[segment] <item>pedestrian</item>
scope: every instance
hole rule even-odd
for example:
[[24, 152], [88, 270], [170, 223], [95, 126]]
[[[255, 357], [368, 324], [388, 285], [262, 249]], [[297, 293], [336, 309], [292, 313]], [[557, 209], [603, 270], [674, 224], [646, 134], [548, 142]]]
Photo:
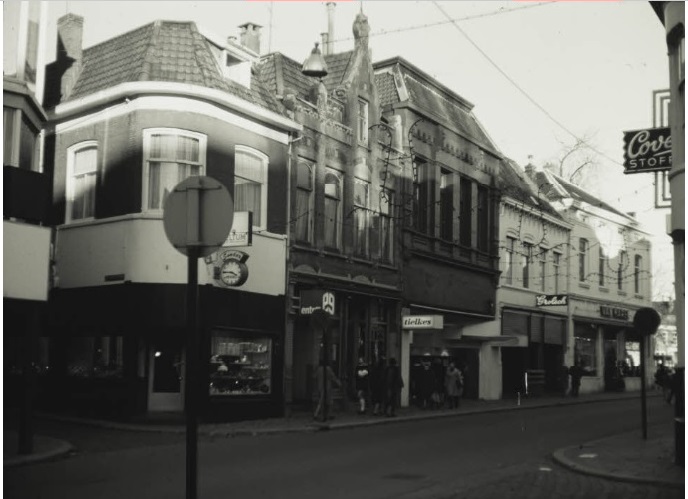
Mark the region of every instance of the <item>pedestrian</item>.
[[445, 369], [442, 362], [439, 358], [435, 358], [432, 365], [432, 369], [435, 379], [435, 392], [433, 395], [433, 401], [438, 409], [444, 406], [445, 400]]
[[566, 398], [569, 388], [569, 369], [567, 365], [562, 365], [560, 372], [560, 385], [561, 395]]
[[463, 379], [460, 371], [456, 368], [454, 363], [450, 362], [445, 375], [445, 391], [450, 409], [458, 408], [459, 404], [460, 396], [463, 390]]
[[395, 358], [390, 358], [385, 373], [385, 389], [384, 412], [387, 417], [395, 417], [401, 390], [403, 388], [404, 384], [400, 371]]
[[357, 393], [358, 402], [359, 402], [358, 414], [366, 414], [366, 403], [369, 391], [370, 391], [370, 370], [364, 359], [361, 356], [356, 367], [355, 380], [355, 386]]
[[420, 402], [420, 406], [423, 410], [435, 407], [435, 400], [433, 396], [435, 393], [436, 386], [435, 376], [432, 370], [429, 362], [423, 362], [418, 375], [418, 385]]
[[384, 357], [379, 357], [372, 367], [370, 371], [369, 377], [370, 395], [373, 414], [375, 416], [381, 415], [383, 407], [382, 407], [384, 399], [385, 385], [385, 366]]
[[569, 369], [569, 373], [571, 378], [571, 395], [574, 397], [578, 397], [583, 371], [581, 367], [576, 363]]
[[[330, 419], [334, 419], [331, 412], [332, 406], [334, 385], [341, 388], [341, 383], [329, 365], [325, 366], [325, 362], [321, 360], [315, 374], [316, 381], [316, 385], [318, 392], [318, 401], [312, 418], [317, 419], [320, 415], [321, 411], [323, 411], [323, 417], [326, 413]], [[325, 390], [326, 394], [326, 401], [325, 398]]]
[[666, 401], [670, 403], [668, 397], [669, 392], [671, 387], [671, 373], [669, 369], [662, 363], [660, 363], [656, 372], [654, 376], [655, 380], [655, 384], [662, 390], [663, 397]]

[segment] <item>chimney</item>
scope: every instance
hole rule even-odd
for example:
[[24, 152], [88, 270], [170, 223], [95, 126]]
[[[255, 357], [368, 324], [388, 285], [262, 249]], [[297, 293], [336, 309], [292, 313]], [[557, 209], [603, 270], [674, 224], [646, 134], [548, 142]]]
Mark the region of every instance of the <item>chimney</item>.
[[323, 44], [323, 47], [327, 54], [331, 54], [335, 53], [334, 42], [335, 38], [334, 25], [334, 16], [335, 2], [329, 2], [326, 4], [327, 8], [327, 15], [328, 25], [327, 36], [328, 40], [327, 49]]
[[534, 176], [536, 169], [536, 167], [532, 164], [533, 156], [529, 154], [528, 159], [528, 163], [524, 168], [525, 172], [528, 177], [532, 179]]
[[68, 57], [81, 64], [82, 56], [83, 17], [77, 15], [72, 13], [69, 13], [58, 19], [57, 30], [58, 28], [58, 46], [57, 59]]
[[328, 37], [328, 33], [324, 32], [326, 33], [321, 33], [321, 37], [322, 55], [324, 56], [329, 54], [328, 49], [329, 51]]
[[77, 80], [79, 74], [81, 70], [83, 50], [82, 43], [84, 18], [73, 13], [69, 13], [58, 19], [57, 26], [58, 37], [57, 58], [64, 70], [62, 73], [60, 84], [60, 92], [61, 98], [68, 97]]
[[261, 46], [260, 35], [262, 26], [254, 23], [249, 22], [239, 26], [241, 30], [240, 37], [241, 45], [259, 55], [260, 55], [260, 44]]

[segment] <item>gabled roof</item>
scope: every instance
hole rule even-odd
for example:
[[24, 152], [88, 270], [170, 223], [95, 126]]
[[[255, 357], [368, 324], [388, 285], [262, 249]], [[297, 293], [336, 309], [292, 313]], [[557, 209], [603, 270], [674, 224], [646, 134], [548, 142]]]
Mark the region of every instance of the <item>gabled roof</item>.
[[[376, 77], [376, 83], [380, 86], [387, 86], [394, 84], [396, 92], [387, 89], [383, 99], [381, 91], [381, 105], [403, 103], [411, 105], [417, 108], [419, 112], [424, 113], [455, 130], [478, 145], [499, 155], [497, 147], [485, 132], [472, 111], [473, 105], [435, 79], [401, 57], [391, 59], [375, 63]], [[398, 79], [389, 73], [389, 69], [397, 74]], [[403, 90], [398, 87], [405, 86]], [[409, 97], [402, 100], [405, 95]]]
[[238, 83], [225, 78], [212, 52], [208, 41], [198, 30], [194, 22], [156, 21], [84, 50], [81, 71], [71, 93], [64, 101], [77, 99], [112, 87], [121, 83], [146, 81], [153, 82], [158, 81], [184, 83], [224, 91], [274, 112], [284, 114], [282, 106], [267, 92], [259, 78], [252, 74], [250, 89]]
[[[319, 82], [317, 78], [306, 76], [301, 73], [302, 63], [296, 61], [279, 52], [275, 52], [265, 55], [261, 60], [261, 71], [264, 82], [270, 91], [277, 95], [283, 94], [287, 88], [294, 90], [298, 96], [305, 99], [308, 95], [311, 88]], [[328, 92], [331, 92], [344, 82], [352, 67], [354, 51], [348, 51], [324, 56], [329, 73], [322, 79]]]
[[637, 220], [627, 214], [620, 211], [604, 201], [595, 197], [583, 189], [567, 181], [555, 174], [549, 171], [536, 171], [534, 180], [537, 184], [543, 186], [543, 191], [549, 200], [559, 200], [563, 198], [568, 198], [594, 206], [622, 217], [630, 221], [637, 222]]
[[516, 162], [509, 158], [504, 158], [498, 171], [497, 178], [497, 184], [503, 194], [525, 205], [536, 209], [541, 213], [545, 213], [558, 219], [563, 219], [559, 213], [552, 207], [543, 191], [529, 179], [525, 172]]

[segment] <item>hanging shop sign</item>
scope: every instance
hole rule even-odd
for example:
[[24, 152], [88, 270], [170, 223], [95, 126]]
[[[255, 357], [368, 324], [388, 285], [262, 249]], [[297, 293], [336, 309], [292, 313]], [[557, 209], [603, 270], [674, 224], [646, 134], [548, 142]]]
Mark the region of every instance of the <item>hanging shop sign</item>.
[[402, 316], [402, 329], [411, 329], [415, 330], [420, 329], [443, 329], [444, 325], [442, 315], [423, 315], [421, 316], [415, 315], [409, 316]]
[[624, 174], [640, 173], [652, 171], [663, 171], [670, 170], [672, 165], [672, 141], [671, 132], [669, 127], [662, 127], [624, 132]]
[[568, 296], [564, 294], [559, 294], [555, 295], [536, 295], [535, 300], [537, 307], [546, 306], [566, 306], [568, 303]]
[[322, 310], [331, 315], [335, 315], [335, 295], [333, 291], [318, 289], [313, 290], [302, 290], [300, 293], [300, 300], [299, 311], [300, 315], [312, 315], [317, 310]]
[[600, 306], [600, 317], [611, 318], [621, 320], [629, 320], [629, 310], [625, 309], [606, 306]]

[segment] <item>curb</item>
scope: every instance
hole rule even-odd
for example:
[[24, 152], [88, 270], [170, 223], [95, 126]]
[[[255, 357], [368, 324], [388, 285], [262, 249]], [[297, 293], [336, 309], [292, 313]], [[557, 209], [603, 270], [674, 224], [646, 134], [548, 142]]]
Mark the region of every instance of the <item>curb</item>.
[[628, 475], [621, 473], [615, 473], [605, 472], [595, 468], [579, 464], [565, 456], [565, 452], [579, 448], [578, 444], [557, 450], [551, 455], [556, 463], [574, 472], [587, 475], [622, 482], [639, 483], [643, 484], [682, 489], [686, 486], [684, 482], [679, 482], [640, 477], [633, 475]]
[[50, 450], [24, 455], [19, 455], [8, 457], [3, 459], [3, 467], [17, 467], [35, 463], [48, 461], [68, 454], [75, 449], [69, 442], [48, 437], [36, 437], [36, 441], [40, 441]]
[[[391, 418], [382, 416], [376, 419], [368, 419], [357, 421], [333, 422], [323, 423], [315, 421], [304, 422], [302, 426], [268, 428], [254, 428], [224, 429], [213, 426], [198, 425], [198, 434], [213, 437], [236, 437], [270, 435], [289, 433], [305, 433], [347, 429], [432, 419], [468, 416], [477, 414], [507, 412], [522, 410], [530, 410], [571, 405], [610, 402], [636, 398], [637, 394], [633, 393], [629, 395], [610, 398], [590, 399], [568, 399], [534, 403], [530, 405], [519, 405], [495, 407], [478, 407], [465, 410], [436, 412], [425, 412]], [[73, 423], [114, 430], [177, 434], [185, 434], [187, 428], [183, 425], [154, 425], [121, 423], [120, 422], [41, 413], [36, 416], [52, 420]]]

